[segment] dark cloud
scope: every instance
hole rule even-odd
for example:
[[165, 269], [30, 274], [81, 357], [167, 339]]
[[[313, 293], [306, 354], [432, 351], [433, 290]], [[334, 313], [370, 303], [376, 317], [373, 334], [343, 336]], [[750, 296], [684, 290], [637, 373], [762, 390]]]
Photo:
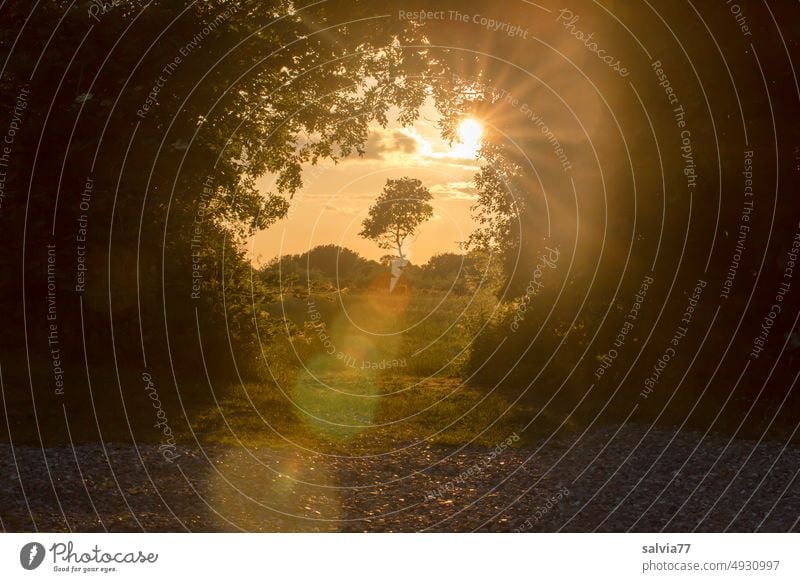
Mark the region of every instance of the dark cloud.
[[398, 152], [409, 154], [416, 152], [416, 141], [399, 130], [395, 130], [389, 135], [385, 131], [378, 130], [370, 132], [365, 145], [365, 153], [360, 159], [381, 160], [385, 159], [387, 153]]
[[416, 151], [417, 145], [416, 141], [411, 137], [398, 130], [394, 130], [392, 136], [396, 148], [404, 153], [413, 153]]

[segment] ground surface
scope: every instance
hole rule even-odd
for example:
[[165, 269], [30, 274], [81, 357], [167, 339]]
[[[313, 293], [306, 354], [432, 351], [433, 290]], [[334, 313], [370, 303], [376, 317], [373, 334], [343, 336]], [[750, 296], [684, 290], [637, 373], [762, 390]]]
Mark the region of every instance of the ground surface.
[[166, 462], [155, 445], [98, 444], [39, 448], [0, 445], [0, 518], [5, 531], [416, 531], [558, 531], [800, 531], [800, 447], [738, 440], [659, 428], [628, 426], [605, 428], [499, 452], [487, 447], [464, 449], [440, 445], [422, 446], [383, 455], [353, 457], [306, 454], [275, 448], [247, 448], [223, 445], [180, 448], [181, 456], [173, 463]]

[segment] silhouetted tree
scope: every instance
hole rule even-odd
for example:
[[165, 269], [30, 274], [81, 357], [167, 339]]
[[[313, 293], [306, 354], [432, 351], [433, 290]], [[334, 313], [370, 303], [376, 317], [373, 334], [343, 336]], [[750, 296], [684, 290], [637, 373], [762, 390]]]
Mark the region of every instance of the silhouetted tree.
[[388, 250], [396, 250], [398, 258], [405, 259], [405, 246], [409, 238], [414, 236], [419, 226], [433, 216], [433, 209], [429, 202], [433, 197], [418, 179], [405, 177], [395, 180], [389, 179], [377, 200], [370, 208], [367, 216], [362, 225], [360, 236], [375, 241], [380, 248]]

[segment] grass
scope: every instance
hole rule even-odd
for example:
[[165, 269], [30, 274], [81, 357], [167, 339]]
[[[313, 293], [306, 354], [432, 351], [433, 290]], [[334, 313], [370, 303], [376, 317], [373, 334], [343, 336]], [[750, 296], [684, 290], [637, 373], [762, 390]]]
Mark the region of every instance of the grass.
[[366, 377], [362, 374], [351, 373], [314, 378], [305, 374], [283, 390], [266, 384], [249, 384], [225, 399], [217, 409], [210, 409], [191, 423], [203, 442], [209, 444], [242, 444], [252, 447], [282, 447], [291, 443], [330, 454], [360, 453], [368, 454], [422, 442], [439, 445], [464, 445], [494, 446], [522, 427], [520, 418], [505, 413], [508, 403], [500, 396], [483, 394], [453, 378], [432, 378], [421, 381], [416, 377], [402, 377], [396, 374], [374, 374]]
[[494, 446], [522, 427], [518, 407], [512, 415], [507, 401], [500, 394], [488, 394], [462, 383], [461, 374], [473, 322], [480, 319], [474, 298], [438, 293], [411, 292], [390, 294], [382, 290], [372, 290], [358, 294], [335, 294], [285, 295], [282, 300], [262, 307], [274, 322], [286, 318], [287, 322], [265, 348], [266, 370], [264, 381], [237, 387], [214, 409], [208, 409], [190, 423], [203, 442], [278, 447], [296, 445], [332, 454], [379, 452], [415, 443]]
[[[261, 380], [239, 385], [214, 385], [218, 403], [182, 411], [173, 394], [167, 376], [158, 377], [157, 383], [170, 426], [179, 442], [279, 448], [297, 446], [332, 454], [372, 454], [413, 444], [494, 446], [516, 431], [526, 441], [521, 430], [532, 413], [516, 404], [509, 413], [509, 402], [500, 393], [491, 393], [462, 383], [463, 367], [475, 323], [482, 321], [484, 305], [469, 297], [427, 292], [390, 293], [375, 290], [359, 294], [288, 296], [282, 302], [261, 306], [272, 325], [271, 334], [262, 336], [265, 361]], [[160, 442], [161, 434], [154, 428], [155, 414], [138, 371], [123, 376], [124, 408], [114, 371], [92, 368], [92, 393], [76, 385], [63, 401], [52, 396], [36, 398], [40, 424], [46, 444], [94, 441], [101, 437], [106, 441]], [[31, 410], [26, 374], [5, 374], [7, 405], [11, 411]], [[15, 443], [39, 444], [39, 432], [28, 415], [11, 415]], [[201, 393], [205, 382], [183, 382], [180, 387], [184, 405], [192, 406], [192, 387]], [[48, 385], [49, 361], [34, 366], [36, 386]], [[98, 432], [93, 412], [85, 407], [93, 399], [102, 429]], [[71, 432], [67, 432], [62, 402], [66, 403]]]
[[[406, 374], [416, 375], [443, 374], [458, 375], [467, 353], [469, 328], [473, 323], [476, 302], [469, 297], [450, 295], [442, 293], [390, 293], [375, 291], [351, 295], [313, 294], [302, 297], [287, 295], [278, 302], [261, 307], [274, 320], [284, 318], [296, 328], [303, 330], [303, 339], [313, 346], [309, 351], [296, 342], [300, 357], [328, 352], [339, 359], [361, 369], [363, 363], [403, 360]], [[273, 350], [273, 362], [277, 365], [285, 364], [286, 354], [279, 348]]]

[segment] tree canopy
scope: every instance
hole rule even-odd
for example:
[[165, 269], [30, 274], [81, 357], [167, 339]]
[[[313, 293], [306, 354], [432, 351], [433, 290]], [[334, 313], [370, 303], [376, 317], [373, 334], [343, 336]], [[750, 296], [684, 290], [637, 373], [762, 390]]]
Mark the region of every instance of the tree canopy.
[[407, 177], [397, 179], [388, 179], [382, 192], [369, 210], [367, 218], [363, 222], [360, 236], [375, 241], [380, 248], [388, 250], [395, 250], [399, 258], [404, 258], [409, 238], [415, 235], [419, 226], [433, 216], [433, 209], [429, 202], [432, 200], [432, 195], [420, 180]]
[[57, 294], [59, 337], [86, 338], [61, 344], [61, 354], [72, 375], [86, 361], [115, 362], [114, 354], [126, 353], [119, 366], [168, 370], [177, 388], [183, 374], [202, 374], [196, 363], [202, 351], [216, 354], [207, 364], [237, 375], [260, 363], [258, 300], [266, 294], [252, 275], [244, 244], [248, 236], [286, 215], [290, 197], [303, 186], [302, 169], [319, 162], [363, 153], [371, 124], [386, 125], [392, 109], [402, 124], [411, 123], [434, 86], [454, 83], [446, 64], [431, 53], [423, 29], [412, 22], [375, 13], [374, 3], [354, 0], [306, 3], [283, 0], [219, 0], [212, 2], [131, 0], [90, 17], [92, 2], [57, 0], [45, 3], [6, 2], [0, 10], [3, 21], [16, 24], [0, 29], [0, 47], [7, 56], [0, 80], [0, 116], [10, 121], [23, 88], [28, 96], [4, 180], [0, 258], [9, 272], [26, 272], [28, 276], [0, 289], [0, 303], [10, 315], [2, 342], [8, 350], [28, 349], [48, 355], [47, 334], [26, 331], [21, 305], [25, 305], [30, 329], [47, 328], [47, 305], [42, 299], [50, 263]]

